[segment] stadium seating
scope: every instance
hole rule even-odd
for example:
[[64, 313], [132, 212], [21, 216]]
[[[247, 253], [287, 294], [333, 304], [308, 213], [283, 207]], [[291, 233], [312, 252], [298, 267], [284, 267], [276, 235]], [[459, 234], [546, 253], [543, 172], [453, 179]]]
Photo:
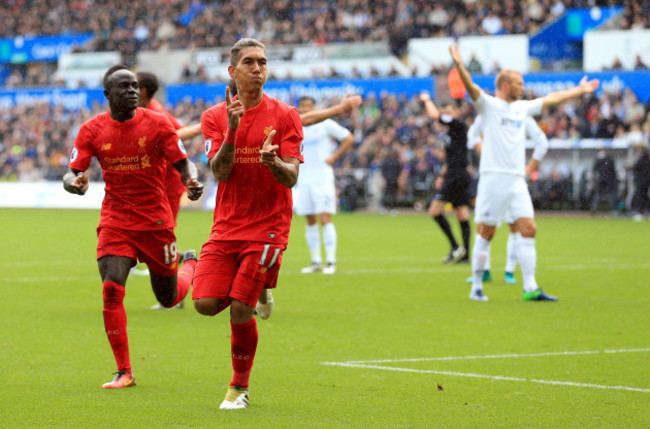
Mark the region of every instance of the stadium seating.
[[[230, 45], [243, 34], [291, 46], [321, 46], [332, 43], [377, 41], [388, 44], [393, 54], [403, 55], [408, 40], [417, 37], [518, 34], [531, 34], [569, 8], [591, 6], [587, 0], [567, 0], [518, 2], [507, 0], [493, 1], [490, 9], [485, 2], [465, 1], [417, 2], [413, 0], [375, 2], [307, 0], [285, 0], [239, 3], [197, 0], [141, 2], [128, 3], [111, 0], [68, 2], [53, 0], [46, 7], [38, 2], [28, 0], [11, 4], [0, 26], [0, 38], [34, 34], [51, 35], [93, 33], [95, 39], [76, 47], [76, 51], [119, 51], [126, 62], [135, 63], [137, 54], [145, 50], [198, 48]], [[417, 99], [384, 94], [376, 97], [367, 97], [359, 112], [337, 119], [357, 135], [356, 148], [337, 165], [343, 204], [350, 209], [365, 205], [379, 204], [382, 164], [393, 156], [400, 164], [398, 200], [406, 206], [427, 199], [432, 191], [432, 183], [441, 163], [440, 145], [444, 136], [424, 115]], [[66, 169], [67, 159], [80, 124], [106, 107], [98, 105], [78, 111], [65, 106], [37, 102], [0, 107], [0, 181], [59, 180]], [[650, 141], [650, 103], [644, 106], [631, 91], [607, 88], [602, 94], [572, 101], [545, 113], [538, 121], [549, 138], [566, 139], [594, 138], [611, 139], [627, 137], [646, 144]], [[53, 63], [30, 63], [12, 70], [6, 80], [4, 89], [52, 84]], [[543, 200], [547, 180], [564, 181], [572, 186], [589, 179], [589, 171], [571, 171], [561, 156], [542, 167], [536, 188]], [[650, 0], [640, 2], [616, 1], [606, 3], [624, 6], [624, 13], [607, 24], [609, 28], [647, 28]], [[193, 102], [182, 101], [168, 107], [184, 124], [195, 123], [214, 100], [202, 100]], [[368, 78], [397, 74], [397, 70], [371, 68], [357, 77]], [[188, 70], [183, 76], [186, 81], [201, 82], [209, 79], [203, 70]], [[193, 144], [189, 154], [199, 162], [203, 156], [200, 144]], [[624, 179], [626, 154], [623, 150], [619, 157], [619, 174]], [[449, 69], [442, 64], [429, 72], [443, 78]], [[464, 115], [469, 122], [475, 113], [467, 105]], [[336, 96], [321, 101], [324, 106], [336, 102]], [[332, 68], [324, 77], [338, 73]], [[95, 168], [92, 179], [100, 179]], [[530, 90], [525, 97], [536, 96]], [[568, 203], [554, 206], [571, 207]]]

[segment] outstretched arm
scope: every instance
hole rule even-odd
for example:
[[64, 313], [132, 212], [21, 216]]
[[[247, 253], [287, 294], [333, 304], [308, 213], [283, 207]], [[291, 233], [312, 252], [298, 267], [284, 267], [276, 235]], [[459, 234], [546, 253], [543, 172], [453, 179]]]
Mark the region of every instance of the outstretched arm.
[[578, 86], [566, 90], [553, 92], [543, 97], [542, 96], [543, 104], [543, 108], [551, 107], [582, 95], [592, 93], [598, 88], [600, 81], [596, 79], [589, 81], [587, 80], [587, 76], [584, 76]]
[[452, 44], [449, 48], [450, 53], [453, 61], [455, 65], [459, 72], [460, 77], [471, 99], [475, 101], [479, 98], [480, 94], [480, 88], [473, 82], [469, 73], [462, 63], [460, 53], [457, 44]]
[[420, 101], [424, 103], [425, 110], [430, 118], [436, 121], [440, 118], [440, 112], [431, 99], [430, 95], [424, 91], [419, 97]]
[[201, 127], [200, 123], [198, 124], [190, 125], [177, 130], [178, 137], [182, 140], [188, 140], [193, 138], [202, 134]]
[[351, 96], [347, 95], [341, 102], [336, 105], [325, 109], [315, 110], [300, 115], [301, 121], [303, 126], [307, 126], [312, 125], [341, 114], [349, 112], [361, 105], [362, 101], [361, 96]]
[[69, 169], [69, 171], [62, 177], [64, 189], [68, 192], [74, 194], [80, 195], [84, 195], [88, 189], [88, 179], [84, 172], [80, 170], [74, 169]]

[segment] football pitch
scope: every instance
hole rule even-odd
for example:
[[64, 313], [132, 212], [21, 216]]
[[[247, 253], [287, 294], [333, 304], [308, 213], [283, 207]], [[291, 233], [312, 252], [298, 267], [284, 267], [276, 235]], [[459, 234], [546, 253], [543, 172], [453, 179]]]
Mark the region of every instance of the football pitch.
[[[291, 240], [285, 253], [272, 318], [258, 321], [260, 340], [251, 379], [251, 405], [247, 410], [218, 411], [231, 376], [229, 322], [225, 313], [211, 318], [196, 314], [188, 298], [183, 310], [150, 311], [155, 300], [147, 277], [129, 277], [126, 299], [131, 356], [138, 387], [108, 391], [99, 387], [111, 378], [116, 366], [103, 330], [101, 284], [95, 260], [97, 210], [0, 209], [0, 377], [0, 428], [335, 428], [634, 428], [650, 426], [650, 222], [635, 223], [627, 219], [539, 216], [537, 281], [545, 291], [560, 298], [558, 303], [521, 302], [521, 286], [502, 283], [507, 228], [499, 228], [492, 247], [493, 282], [486, 284], [487, 304], [468, 300], [470, 266], [441, 264], [448, 248], [437, 226], [425, 214], [341, 214], [334, 218], [338, 233], [338, 273], [302, 275], [299, 268], [309, 265], [303, 219], [295, 216]], [[181, 211], [177, 233], [179, 249], [200, 248], [210, 232], [211, 212]], [[455, 234], [459, 234], [457, 222], [450, 218]]]

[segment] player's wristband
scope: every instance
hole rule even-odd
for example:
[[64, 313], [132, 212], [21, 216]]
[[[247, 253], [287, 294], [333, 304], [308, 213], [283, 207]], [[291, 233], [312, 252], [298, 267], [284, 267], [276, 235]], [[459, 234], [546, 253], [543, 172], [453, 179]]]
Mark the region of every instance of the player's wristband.
[[226, 144], [233, 145], [234, 147], [235, 143], [236, 130], [234, 130], [228, 129], [223, 143]]

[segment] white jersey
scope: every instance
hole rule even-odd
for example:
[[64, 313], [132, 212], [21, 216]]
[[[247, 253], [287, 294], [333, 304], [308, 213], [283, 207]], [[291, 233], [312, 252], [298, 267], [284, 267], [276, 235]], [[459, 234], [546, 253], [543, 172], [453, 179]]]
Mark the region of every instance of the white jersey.
[[475, 103], [477, 112], [482, 116], [483, 142], [479, 171], [481, 174], [488, 173], [502, 173], [525, 176], [526, 117], [540, 114], [543, 106], [543, 100], [539, 98], [532, 100], [520, 100], [510, 103], [498, 98], [489, 95], [482, 91]]
[[304, 162], [300, 167], [300, 171], [298, 177], [298, 186], [305, 184], [319, 184], [325, 181], [334, 182], [334, 175], [333, 168], [325, 162], [333, 153], [334, 144], [331, 140], [342, 141], [351, 134], [349, 130], [330, 119], [324, 121], [313, 125], [303, 127], [304, 140], [303, 138], [303, 149], [302, 153]]
[[[549, 144], [548, 139], [535, 120], [531, 116], [527, 116], [525, 122], [526, 136], [534, 143], [534, 151], [531, 158], [541, 162], [548, 150]], [[479, 114], [474, 120], [468, 131], [468, 140], [467, 145], [468, 149], [472, 149], [482, 141], [483, 129], [483, 122], [482, 115]]]

